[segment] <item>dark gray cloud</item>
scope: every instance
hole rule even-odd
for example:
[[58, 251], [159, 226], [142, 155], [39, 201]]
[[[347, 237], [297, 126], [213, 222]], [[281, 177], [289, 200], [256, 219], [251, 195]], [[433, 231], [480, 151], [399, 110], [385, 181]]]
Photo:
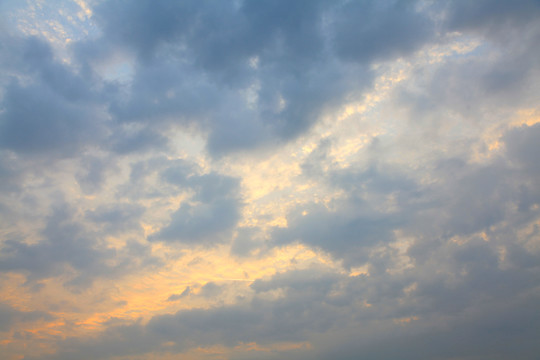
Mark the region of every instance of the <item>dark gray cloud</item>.
[[391, 242], [394, 238], [393, 232], [402, 221], [399, 216], [389, 215], [375, 211], [371, 208], [353, 200], [349, 202], [337, 202], [330, 205], [336, 209], [328, 208], [321, 204], [299, 207], [287, 215], [288, 228], [277, 228], [273, 231], [272, 236], [276, 245], [286, 244], [297, 241], [329, 252], [354, 263], [363, 263], [366, 259], [365, 249], [375, 245], [380, 242], [385, 243]]
[[536, 156], [540, 152], [540, 147], [538, 140], [540, 137], [540, 124], [537, 123], [531, 126], [522, 125], [521, 127], [515, 128], [507, 132], [503, 138], [510, 159], [518, 163], [522, 168], [525, 171], [532, 176], [538, 176], [540, 169]]
[[224, 176], [217, 173], [208, 173], [210, 174], [196, 175], [191, 176], [187, 179], [187, 183], [196, 193], [194, 200], [204, 203], [210, 203], [218, 199], [225, 198], [234, 198], [238, 196], [239, 186], [239, 179], [228, 176]]
[[114, 161], [90, 155], [91, 156], [85, 156], [80, 158], [79, 163], [80, 168], [75, 175], [75, 177], [82, 191], [87, 194], [91, 194], [99, 191], [106, 180], [109, 169], [114, 165]]
[[[238, 3], [164, 2], [158, 5], [145, 1], [135, 4], [119, 1], [102, 2], [95, 10], [95, 19], [103, 31], [103, 38], [76, 45], [75, 49], [81, 61], [91, 64], [113, 55], [113, 49], [123, 49], [136, 55], [133, 79], [127, 86], [128, 90], [109, 97], [110, 113], [122, 122], [140, 122], [163, 126], [193, 124], [208, 136], [208, 150], [217, 157], [228, 151], [257, 147], [273, 140], [288, 141], [310, 129], [321, 118], [321, 113], [340, 105], [347, 96], [358, 95], [369, 86], [374, 74], [363, 66], [377, 59], [389, 59], [406, 55], [431, 40], [431, 21], [410, 3], [392, 3], [381, 5], [368, 2], [340, 4], [326, 1], [309, 1], [292, 4], [284, 1], [249, 1]], [[245, 90], [251, 87], [252, 100], [246, 100]], [[340, 57], [347, 58], [347, 63], [340, 62]], [[347, 19], [338, 21], [332, 19], [343, 17]], [[335, 55], [334, 42], [338, 49]]]
[[[65, 340], [56, 358], [91, 356], [98, 359], [116, 356], [159, 351], [179, 353], [196, 346], [226, 345], [230, 347], [254, 341], [261, 345], [279, 341], [310, 341], [313, 347], [298, 353], [286, 353], [293, 359], [324, 358], [331, 355], [339, 359], [352, 359], [356, 357], [385, 358], [401, 356], [407, 359], [500, 358], [534, 359], [538, 346], [534, 335], [540, 326], [540, 317], [534, 315], [539, 293], [530, 294], [531, 285], [537, 282], [540, 268], [536, 265], [526, 270], [514, 267], [501, 269], [495, 245], [477, 238], [464, 246], [449, 242], [440, 247], [438, 257], [433, 256], [433, 262], [412, 268], [401, 274], [380, 273], [367, 276], [350, 277], [322, 267], [316, 267], [279, 273], [265, 280], [258, 280], [251, 285], [255, 295], [252, 300], [236, 305], [226, 305], [208, 309], [181, 310], [176, 313], [154, 316], [145, 326], [138, 322], [128, 325], [112, 325], [97, 337], [84, 341], [74, 338]], [[278, 299], [270, 300], [267, 294], [280, 289], [284, 291]], [[276, 358], [284, 355], [275, 353], [268, 358]]]
[[[7, 273], [13, 272], [25, 274], [28, 284], [33, 284], [39, 280], [69, 274], [68, 279], [63, 284], [69, 288], [76, 291], [90, 286], [94, 279], [101, 277], [114, 277], [148, 266], [158, 265], [159, 261], [151, 255], [148, 246], [139, 244], [135, 242], [128, 242], [124, 247], [117, 251], [109, 247], [100, 238], [100, 234], [87, 228], [71, 214], [72, 210], [69, 206], [62, 204], [56, 207], [53, 212], [47, 219], [46, 225], [39, 234], [42, 238], [38, 243], [30, 244], [20, 235], [14, 234], [3, 242], [0, 258], [0, 271]], [[72, 269], [67, 272], [66, 267]]]
[[438, 159], [434, 167], [430, 165], [429, 172], [432, 182], [425, 184], [415, 178], [408, 169], [384, 164], [379, 164], [341, 169], [332, 165], [332, 160], [323, 155], [324, 162], [331, 167], [324, 173], [314, 165], [319, 161], [309, 157], [303, 167], [306, 175], [315, 176], [332, 187], [344, 190], [347, 195], [345, 199], [332, 201], [326, 204], [314, 203], [299, 206], [287, 214], [288, 228], [275, 228], [272, 234], [272, 244], [279, 245], [300, 242], [324, 250], [345, 261], [347, 265], [359, 265], [369, 261], [373, 249], [396, 241], [395, 230], [416, 239], [410, 253], [419, 261], [424, 261], [434, 256], [432, 252], [454, 236], [469, 236], [482, 231], [493, 236], [502, 231], [501, 226], [508, 229], [518, 228], [534, 221], [538, 215], [537, 168], [535, 158], [537, 151], [538, 125], [510, 129], [501, 139], [506, 143], [507, 151], [486, 164], [476, 164], [460, 158]]
[[145, 210], [142, 206], [130, 204], [117, 204], [115, 205], [108, 205], [99, 207], [86, 213], [86, 218], [98, 224], [102, 224], [105, 228], [104, 232], [112, 234], [128, 230], [141, 230], [139, 221]]
[[335, 28], [334, 33], [334, 45], [339, 56], [349, 61], [368, 63], [407, 55], [423, 46], [435, 37], [436, 33], [435, 25], [428, 12], [423, 12], [418, 9], [419, 3], [408, 1], [348, 1], [334, 13]]
[[13, 82], [5, 91], [2, 107], [4, 111], [1, 115], [2, 119], [0, 130], [0, 143], [3, 148], [23, 153], [32, 153], [37, 154], [50, 151], [58, 151], [64, 154], [76, 151], [85, 144], [99, 137], [100, 133], [95, 121], [97, 115], [90, 109], [82, 110], [85, 106], [81, 104], [74, 104], [46, 87], [33, 85], [23, 86], [17, 82]]
[[240, 212], [243, 205], [240, 196], [240, 185], [238, 179], [213, 172], [205, 174], [192, 173], [196, 169], [193, 165], [180, 160], [165, 169], [161, 174], [164, 180], [179, 187], [184, 190], [190, 190], [193, 194], [189, 202], [183, 202], [177, 210], [171, 214], [171, 222], [157, 233], [151, 236], [149, 240], [176, 241], [193, 244], [202, 243], [211, 244], [230, 239], [234, 227], [240, 219]]
[[[371, 247], [396, 241], [394, 231], [402, 228], [412, 221], [415, 212], [430, 207], [434, 199], [427, 197], [433, 189], [423, 189], [405, 170], [375, 162], [366, 166], [341, 169], [328, 154], [331, 148], [330, 141], [323, 141], [310, 155], [302, 165], [303, 176], [316, 179], [335, 189], [341, 189], [347, 194], [346, 198], [334, 200], [328, 203], [310, 203], [296, 207], [287, 216], [288, 227], [284, 228], [275, 228], [272, 233], [272, 244], [281, 245], [297, 241], [323, 250], [345, 260], [347, 265], [360, 264], [366, 261]], [[328, 171], [323, 171], [322, 165], [328, 166]]]
[[[5, 82], [1, 106], [2, 110], [0, 124], [0, 147], [22, 153], [39, 154], [46, 152], [55, 152], [62, 156], [71, 155], [86, 144], [100, 140], [103, 132], [102, 123], [103, 117], [96, 107], [97, 95], [90, 91], [92, 80], [80, 76], [72, 69], [54, 59], [50, 45], [44, 41], [34, 37], [23, 39], [8, 39], [7, 44], [11, 44], [8, 60], [11, 70], [7, 79], [3, 77]], [[21, 43], [16, 47], [13, 43]]]
[[19, 311], [8, 305], [0, 302], [0, 332], [5, 332], [10, 330], [13, 324], [20, 322], [30, 322], [40, 320], [44, 320], [49, 321], [55, 318], [47, 312], [37, 311]]
[[243, 257], [253, 255], [253, 252], [258, 250], [262, 254], [266, 250], [266, 246], [265, 235], [258, 228], [254, 227], [238, 227], [236, 236], [235, 236], [231, 246], [231, 254], [237, 256]]
[[262, 295], [266, 292], [281, 289], [285, 290], [287, 295], [291, 295], [295, 296], [299, 295], [309, 297], [313, 295], [319, 298], [330, 295], [331, 291], [335, 289], [339, 289], [340, 282], [343, 280], [343, 276], [324, 268], [313, 267], [303, 270], [293, 270], [286, 272], [276, 274], [269, 279], [259, 279], [253, 282], [250, 287], [258, 294]]
[[512, 29], [527, 27], [536, 22], [537, 17], [540, 13], [540, 6], [537, 1], [531, 0], [525, 0], [513, 3], [502, 1], [496, 1], [484, 0], [472, 2], [458, 1], [451, 1], [446, 4], [446, 14], [445, 25], [453, 30], [479, 30], [487, 34], [491, 34], [497, 36], [504, 36], [502, 32]]
[[222, 293], [223, 289], [223, 286], [219, 285], [214, 282], [209, 282], [202, 286], [200, 291], [198, 295], [209, 298], [214, 298]]
[[0, 190], [3, 192], [7, 192], [16, 191], [20, 190], [21, 183], [24, 176], [23, 170], [21, 164], [17, 161], [16, 157], [11, 156], [7, 151], [0, 151]]
[[536, 1], [525, 0], [513, 3], [502, 1], [477, 1], [468, 3], [463, 1], [450, 1], [440, 8], [436, 6], [433, 10], [442, 12], [441, 33], [461, 32], [482, 41], [476, 49], [465, 56], [458, 56], [449, 59], [440, 66], [436, 64], [432, 67], [418, 67], [414, 75], [415, 80], [404, 86], [403, 91], [395, 100], [414, 110], [409, 117], [410, 121], [430, 130], [432, 134], [440, 129], [431, 129], [436, 126], [444, 129], [444, 124], [435, 119], [461, 117], [465, 123], [491, 123], [501, 121], [501, 112], [524, 107], [534, 107], [538, 100], [536, 80], [538, 73], [540, 54], [536, 44], [540, 36], [540, 27], [535, 20], [540, 12], [540, 7]]
[[152, 240], [177, 241], [194, 244], [199, 243], [210, 243], [221, 242], [225, 239], [239, 219], [239, 205], [236, 200], [226, 199], [221, 199], [209, 204], [202, 203], [193, 205], [187, 204], [181, 205], [171, 216], [171, 223], [162, 229], [155, 235], [150, 238]]
[[[114, 325], [94, 339], [88, 342], [73, 338], [66, 339], [61, 345], [61, 351], [55, 355], [57, 359], [81, 356], [91, 356], [97, 359], [106, 358], [117, 355], [139, 354], [156, 351], [181, 352], [196, 346], [208, 346], [219, 344], [230, 346], [256, 341], [262, 344], [269, 344], [276, 341], [304, 341], [309, 332], [326, 330], [335, 319], [326, 311], [321, 311], [326, 306], [307, 301], [313, 293], [324, 294], [329, 290], [329, 286], [316, 285], [316, 278], [328, 284], [328, 279], [335, 279], [336, 275], [330, 273], [325, 276], [325, 271], [313, 269], [311, 275], [307, 272], [294, 273], [290, 275], [283, 274], [277, 277], [285, 279], [291, 278], [293, 283], [299, 284], [302, 277], [312, 279], [311, 287], [305, 286], [299, 289], [290, 288], [291, 298], [275, 301], [267, 301], [264, 297], [242, 304], [221, 306], [217, 308], [184, 310], [171, 314], [154, 316], [146, 325], [135, 323], [128, 325]], [[164, 348], [161, 344], [165, 341], [173, 343]], [[207, 288], [215, 291], [215, 283]], [[266, 286], [260, 282], [258, 287]], [[133, 345], [128, 350], [128, 343]], [[46, 359], [46, 356], [36, 358]]]
[[176, 301], [186, 297], [190, 295], [191, 293], [191, 287], [189, 286], [187, 286], [182, 293], [178, 294], [171, 294], [167, 299], [167, 301]]
[[[346, 98], [359, 95], [370, 86], [375, 73], [368, 68], [370, 63], [406, 56], [445, 35], [445, 31], [487, 29], [481, 35], [491, 37], [493, 24], [516, 31], [494, 35], [501, 45], [515, 48], [507, 57], [476, 73], [486, 89], [506, 87], [517, 89], [537, 65], [538, 54], [534, 46], [524, 46], [523, 42], [534, 44], [538, 32], [533, 20], [538, 7], [533, 1], [523, 1], [514, 6], [501, 2], [450, 3], [445, 6], [400, 1], [378, 2], [345, 2], [311, 1], [292, 4], [284, 1], [206, 2], [143, 2], [106, 1], [94, 8], [94, 18], [103, 33], [98, 39], [77, 41], [71, 48], [75, 56], [73, 67], [57, 61], [49, 45], [36, 38], [14, 40], [5, 35], [5, 42], [11, 54], [3, 61], [16, 74], [33, 74], [34, 78], [29, 85], [12, 80], [3, 97], [2, 146], [20, 152], [57, 149], [66, 155], [89, 143], [105, 144], [114, 151], [122, 154], [162, 147], [166, 140], [162, 132], [172, 125], [193, 126], [207, 136], [207, 147], [214, 156], [221, 156], [225, 152], [264, 145], [274, 140], [288, 141], [309, 130], [327, 110], [343, 105]], [[97, 65], [113, 58], [119, 52], [134, 54], [133, 78], [123, 85], [100, 77], [95, 69]], [[128, 132], [114, 123], [142, 123], [147, 130]], [[105, 138], [102, 127], [108, 114], [114, 121], [106, 125], [114, 134]], [[251, 86], [251, 100], [246, 100], [246, 92]], [[437, 83], [449, 83], [440, 78]], [[516, 61], [523, 65], [514, 68]]]
[[145, 152], [151, 150], [166, 150], [168, 139], [150, 127], [138, 130], [133, 130], [125, 129], [119, 130], [112, 135], [106, 142], [111, 144], [111, 150], [116, 153], [121, 155], [139, 152]]
[[192, 175], [196, 170], [193, 164], [181, 159], [177, 159], [169, 166], [165, 170], [161, 172], [161, 177], [169, 183], [180, 186], [186, 186], [188, 177]]

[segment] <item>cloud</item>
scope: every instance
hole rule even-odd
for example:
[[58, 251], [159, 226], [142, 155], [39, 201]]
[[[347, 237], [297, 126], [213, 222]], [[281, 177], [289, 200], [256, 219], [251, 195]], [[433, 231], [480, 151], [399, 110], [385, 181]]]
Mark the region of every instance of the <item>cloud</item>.
[[102, 188], [107, 176], [107, 172], [112, 165], [110, 160], [101, 158], [96, 156], [87, 156], [80, 159], [80, 170], [74, 175], [83, 192], [90, 194], [95, 192]]
[[[63, 156], [78, 150], [86, 144], [100, 138], [103, 130], [100, 125], [101, 115], [95, 105], [95, 95], [89, 91], [90, 82], [53, 58], [52, 50], [46, 42], [34, 37], [21, 39], [22, 45], [12, 48], [8, 60], [13, 68], [2, 98], [2, 109], [0, 131], [0, 147], [18, 152], [36, 154], [44, 152], [56, 152]], [[32, 80], [26, 81], [30, 76]]]
[[[340, 359], [351, 359], [356, 356], [389, 358], [402, 352], [407, 359], [441, 357], [446, 358], [479, 356], [486, 359], [491, 356], [508, 356], [521, 347], [524, 359], [531, 359], [537, 346], [533, 333], [540, 325], [538, 316], [526, 317], [535, 307], [536, 297], [520, 297], [515, 294], [525, 294], [535, 280], [535, 276], [524, 276], [520, 269], [499, 270], [498, 257], [493, 246], [480, 238], [463, 246], [450, 242], [441, 247], [439, 261], [417, 267], [400, 276], [382, 272], [372, 277], [364, 276], [351, 277], [323, 267], [289, 271], [252, 283], [255, 297], [246, 303], [203, 309], [182, 310], [175, 313], [154, 316], [146, 325], [136, 322], [130, 325], [112, 325], [95, 339], [82, 343], [75, 338], [66, 340], [57, 356], [61, 358], [88, 356], [99, 358], [157, 351], [180, 354], [195, 346], [227, 345], [231, 347], [246, 343], [254, 342], [262, 346], [277, 341], [309, 341], [313, 346], [300, 353], [288, 352], [295, 359], [333, 354]], [[277, 299], [271, 299], [270, 294], [279, 289], [285, 290]], [[432, 267], [445, 271], [437, 273], [428, 271]], [[430, 339], [427, 345], [420, 339]]]
[[[312, 317], [319, 309], [312, 304], [303, 302], [307, 297], [300, 297], [294, 300], [271, 302], [261, 299], [242, 305], [230, 305], [207, 309], [182, 310], [175, 313], [155, 316], [145, 325], [138, 322], [128, 325], [112, 325], [107, 330], [88, 342], [82, 342], [75, 338], [68, 338], [61, 344], [62, 348], [55, 356], [60, 359], [76, 356], [92, 356], [97, 359], [118, 355], [145, 353], [158, 350], [179, 353], [195, 346], [195, 339], [199, 345], [208, 346], [214, 344], [233, 345], [255, 341], [265, 344], [274, 341], [292, 341], [304, 339], [306, 333], [323, 329], [331, 319], [324, 313], [318, 313], [325, 317], [319, 321], [316, 329], [305, 326], [310, 323]], [[306, 288], [297, 290], [291, 289], [293, 293], [306, 294]], [[163, 340], [170, 343], [167, 348], [162, 348]], [[128, 343], [134, 346], [126, 351]], [[297, 311], [304, 311], [303, 315]]]
[[3, 102], [4, 111], [2, 115], [2, 120], [0, 144], [4, 149], [8, 149], [23, 153], [59, 152], [63, 154], [71, 153], [95, 136], [99, 136], [99, 128], [93, 125], [90, 121], [92, 111], [82, 112], [80, 106], [76, 106], [43, 86], [30, 86], [24, 87], [16, 82], [6, 89], [7, 93], [4, 97]]
[[533, 176], [538, 174], [538, 164], [535, 160], [535, 155], [539, 149], [539, 146], [537, 140], [540, 135], [540, 124], [535, 124], [531, 126], [523, 125], [520, 127], [509, 130], [504, 136], [503, 139], [507, 149], [510, 159], [514, 160], [522, 166], [524, 170]]
[[501, 138], [506, 144], [508, 153], [503, 153], [486, 164], [478, 164], [459, 158], [455, 159], [437, 160], [436, 168], [428, 170], [433, 182], [423, 183], [409, 169], [384, 164], [338, 168], [329, 161], [330, 167], [326, 172], [315, 171], [312, 165], [304, 165], [304, 169], [309, 169], [306, 175], [317, 177], [331, 186], [344, 191], [345, 197], [327, 203], [311, 202], [293, 208], [287, 215], [287, 228], [275, 227], [271, 234], [273, 244], [279, 246], [296, 242], [323, 250], [344, 261], [346, 266], [359, 266], [366, 263], [373, 265], [373, 271], [381, 264], [384, 272], [398, 260], [392, 255], [382, 262], [374, 261], [380, 248], [399, 244], [401, 236], [414, 240], [408, 254], [419, 263], [434, 257], [433, 251], [450, 239], [458, 237], [469, 237], [484, 232], [490, 236], [498, 236], [513, 228], [520, 228], [534, 219], [537, 215], [538, 196], [535, 190], [536, 174], [532, 156], [535, 152], [537, 125], [510, 129]]
[[0, 269], [4, 272], [10, 272], [21, 273], [26, 276], [28, 284], [33, 284], [37, 281], [59, 276], [63, 274], [68, 275], [64, 285], [75, 291], [89, 287], [96, 278], [104, 277], [111, 278], [139, 268], [157, 264], [157, 259], [153, 259], [147, 247], [130, 241], [118, 251], [99, 240], [99, 233], [93, 232], [71, 216], [69, 205], [58, 205], [53, 213], [48, 217], [46, 225], [40, 232], [42, 240], [33, 244], [18, 236], [4, 241], [0, 261]]
[[38, 311], [21, 311], [17, 310], [6, 304], [0, 302], [0, 331], [5, 332], [9, 331], [14, 324], [20, 322], [31, 322], [39, 320], [43, 320], [48, 321], [53, 320], [55, 317], [46, 312]]
[[199, 243], [214, 243], [223, 241], [227, 239], [240, 218], [240, 211], [242, 204], [238, 196], [239, 188], [238, 179], [213, 173], [199, 175], [195, 174], [185, 177], [185, 168], [181, 162], [179, 166], [169, 167], [163, 173], [164, 178], [170, 182], [183, 184], [194, 192], [191, 203], [183, 203], [171, 216], [171, 222], [157, 233], [151, 236], [150, 240], [177, 241], [194, 244]]
[[96, 209], [87, 212], [86, 216], [89, 220], [99, 224], [104, 224], [106, 228], [106, 233], [112, 233], [124, 231], [129, 229], [133, 230], [138, 228], [140, 219], [143, 214], [145, 209], [143, 207], [131, 204], [117, 204], [119, 205], [107, 206], [102, 206]]
[[512, 2], [340, 1], [138, 1], [61, 2], [54, 10], [42, 4], [0, 4], [0, 136], [0, 294], [0, 330], [6, 336], [0, 350], [7, 359], [217, 358], [236, 359], [390, 358], [419, 359], [535, 359], [538, 353], [540, 249], [539, 93], [538, 3], [527, 0]]
[[261, 236], [264, 236], [258, 228], [254, 227], [237, 227], [237, 233], [234, 238], [231, 248], [231, 254], [238, 256], [248, 256], [252, 255], [252, 252], [259, 250], [265, 250], [265, 244], [264, 239], [261, 239]]
[[188, 285], [181, 294], [172, 294], [168, 297], [167, 301], [176, 301], [188, 296], [191, 294], [191, 289]]
[[[157, 6], [146, 2], [135, 4], [113, 1], [101, 4], [93, 14], [105, 33], [102, 39], [78, 45], [77, 52], [81, 54], [91, 53], [96, 59], [88, 59], [89, 64], [113, 55], [110, 49], [102, 53], [94, 51], [97, 41], [104, 41], [103, 49], [121, 48], [136, 55], [136, 64], [132, 81], [127, 86], [127, 98], [123, 91], [110, 96], [110, 111], [120, 121], [186, 126], [193, 125], [209, 136], [207, 146], [214, 157], [233, 151], [263, 146], [274, 140], [289, 141], [308, 131], [320, 118], [320, 114], [341, 105], [344, 97], [362, 92], [372, 82], [373, 74], [362, 66], [339, 61], [346, 49], [354, 49], [358, 30], [344, 22], [324, 22], [325, 18], [343, 15], [353, 17], [373, 11], [387, 19], [388, 24], [397, 27], [389, 32], [382, 31], [390, 26], [377, 24], [362, 31], [367, 39], [373, 39], [373, 46], [361, 47], [345, 57], [363, 56], [368, 61], [381, 57], [391, 58], [405, 54], [427, 42], [428, 38], [415, 35], [427, 34], [428, 21], [408, 6], [390, 6], [377, 9], [372, 4], [339, 6], [325, 1], [312, 1], [294, 5], [287, 2], [246, 2], [236, 7], [232, 3], [208, 5], [191, 2], [180, 4], [166, 2]], [[335, 31], [340, 54], [336, 55], [328, 42]], [[213, 23], [212, 29], [201, 25]], [[410, 33], [403, 32], [402, 28], [410, 29]]]
[[374, 1], [360, 2], [350, 1], [341, 6], [334, 16], [335, 21], [334, 38], [334, 45], [339, 56], [349, 61], [364, 63], [369, 63], [407, 55], [433, 40], [435, 33], [435, 24], [427, 12], [422, 12], [417, 9], [418, 3], [413, 2], [393, 1], [382, 3]]
[[212, 242], [219, 241], [226, 230], [231, 230], [238, 220], [239, 216], [237, 203], [233, 200], [219, 200], [211, 204], [183, 205], [171, 215], [171, 223], [165, 228], [160, 230], [152, 239], [171, 241], [180, 241], [190, 243], [196, 243], [200, 241], [207, 241]]
[[466, 3], [458, 1], [453, 1], [448, 4], [445, 22], [449, 28], [455, 30], [470, 29], [487, 33], [491, 32], [492, 35], [501, 36], [500, 30], [504, 29], [525, 27], [534, 22], [536, 15], [540, 12], [540, 8], [536, 2], [526, 0], [516, 4], [512, 4], [501, 2], [480, 1], [473, 3]]
[[392, 232], [397, 226], [400, 219], [382, 214], [370, 214], [366, 216], [351, 215], [351, 210], [357, 213], [366, 212], [362, 205], [338, 203], [334, 205], [340, 210], [335, 211], [329, 210], [323, 205], [315, 205], [299, 208], [287, 216], [288, 227], [284, 229], [275, 229], [272, 236], [277, 245], [298, 241], [311, 246], [317, 247], [335, 254], [339, 257], [350, 258], [354, 262], [364, 262], [363, 249], [374, 245], [379, 242], [391, 242], [394, 238]]
[[127, 154], [135, 152], [144, 152], [149, 150], [166, 149], [168, 139], [151, 128], [147, 128], [139, 130], [118, 130], [110, 139], [113, 145], [111, 147], [113, 151], [119, 154]]

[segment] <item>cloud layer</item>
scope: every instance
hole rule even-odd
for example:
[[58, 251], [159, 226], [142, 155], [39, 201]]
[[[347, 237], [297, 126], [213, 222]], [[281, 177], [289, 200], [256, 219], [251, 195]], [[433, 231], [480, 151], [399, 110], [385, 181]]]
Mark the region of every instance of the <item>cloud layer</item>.
[[340, 359], [535, 359], [538, 355], [540, 256], [540, 49], [540, 7], [536, 1], [292, 1], [65, 1], [56, 4], [0, 2], [0, 289], [0, 350], [7, 359]]

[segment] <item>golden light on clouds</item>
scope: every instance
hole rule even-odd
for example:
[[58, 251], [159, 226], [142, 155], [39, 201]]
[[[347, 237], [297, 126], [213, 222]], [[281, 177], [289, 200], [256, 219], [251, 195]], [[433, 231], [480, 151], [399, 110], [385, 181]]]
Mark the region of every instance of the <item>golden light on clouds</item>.
[[370, 2], [362, 1], [326, 2], [224, 1], [220, 3], [163, 1], [74, 0], [21, 2], [8, 0], [0, 2], [0, 273], [0, 355], [1, 359], [195, 360], [396, 358], [396, 354], [409, 359], [536, 359], [540, 270], [539, 65], [538, 47], [540, 7], [534, 1], [500, 2]]

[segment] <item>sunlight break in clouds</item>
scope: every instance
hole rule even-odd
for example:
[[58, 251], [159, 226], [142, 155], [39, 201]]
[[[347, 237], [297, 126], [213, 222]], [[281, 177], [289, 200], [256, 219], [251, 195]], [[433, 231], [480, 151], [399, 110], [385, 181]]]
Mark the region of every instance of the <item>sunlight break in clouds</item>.
[[21, 1], [0, 1], [0, 352], [2, 359], [231, 359], [448, 359], [538, 359], [540, 326], [540, 54], [540, 5], [534, 0], [362, 1], [294, 0], [188, 1]]

